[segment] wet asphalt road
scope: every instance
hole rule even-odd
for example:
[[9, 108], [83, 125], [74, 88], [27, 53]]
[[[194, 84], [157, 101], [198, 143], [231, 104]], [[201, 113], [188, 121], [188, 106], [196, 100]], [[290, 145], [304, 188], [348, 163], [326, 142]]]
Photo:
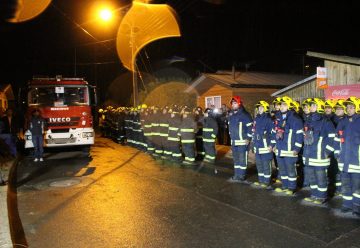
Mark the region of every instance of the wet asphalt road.
[[[360, 220], [333, 215], [334, 209], [340, 205], [340, 200], [332, 200], [326, 208], [303, 205], [301, 200], [306, 192], [302, 192], [296, 197], [278, 196], [271, 192], [246, 185], [227, 183], [229, 175], [226, 168], [216, 176], [211, 168], [203, 167], [183, 168], [156, 162], [148, 155], [129, 147], [119, 145], [99, 137], [91, 151], [91, 158], [85, 156], [80, 152], [73, 151], [47, 154], [46, 161], [42, 164], [24, 160], [17, 168], [18, 187], [17, 200], [19, 213], [27, 243], [31, 247], [360, 247]], [[224, 162], [219, 166], [230, 166]]]

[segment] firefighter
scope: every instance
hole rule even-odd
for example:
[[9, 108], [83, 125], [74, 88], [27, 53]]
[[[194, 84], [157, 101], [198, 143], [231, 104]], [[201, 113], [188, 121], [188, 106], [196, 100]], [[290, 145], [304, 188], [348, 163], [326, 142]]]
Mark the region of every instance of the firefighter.
[[179, 133], [180, 133], [182, 149], [183, 152], [185, 157], [183, 161], [184, 166], [185, 165], [195, 165], [195, 136], [197, 125], [197, 124], [191, 111], [188, 107], [186, 107], [181, 111], [183, 112], [182, 117], [182, 121], [181, 121]]
[[[341, 172], [339, 169], [337, 160], [333, 157], [332, 156], [331, 165], [330, 163], [329, 173], [332, 173], [332, 177], [330, 179], [335, 185], [335, 191], [334, 195], [337, 196], [341, 196]], [[341, 99], [339, 99], [336, 103], [334, 107], [335, 111], [335, 115], [333, 119], [334, 123], [336, 129], [338, 125], [346, 116], [346, 109], [345, 100]]]
[[161, 156], [162, 159], [170, 159], [171, 157], [171, 153], [169, 150], [168, 140], [169, 124], [168, 122], [169, 118], [169, 112], [168, 114], [169, 108], [170, 107], [166, 106], [162, 109], [162, 112], [160, 116], [159, 115], [160, 135], [160, 141], [161, 145], [160, 146], [162, 151]]
[[204, 113], [203, 125], [202, 136], [203, 145], [205, 154], [204, 161], [211, 164], [215, 164], [216, 154], [216, 150], [215, 146], [217, 133], [218, 133], [218, 126], [217, 122], [213, 116], [213, 110], [209, 108], [207, 108]]
[[325, 109], [324, 116], [333, 122], [333, 119], [335, 115], [334, 116], [334, 112], [333, 110], [335, 109], [333, 109], [336, 102], [334, 100], [330, 99], [329, 99], [325, 101]]
[[276, 142], [272, 137], [273, 123], [271, 117], [269, 113], [269, 104], [265, 101], [260, 101], [255, 105], [256, 113], [257, 113], [254, 122], [252, 133], [253, 138], [254, 150], [256, 160], [256, 164], [258, 175], [258, 182], [253, 183], [255, 186], [259, 186], [270, 189], [270, 185], [272, 170], [272, 164], [273, 154], [272, 149]]
[[98, 120], [100, 132], [101, 133], [101, 137], [104, 137], [104, 126], [105, 116], [104, 111], [101, 107], [98, 111], [99, 121]]
[[252, 134], [252, 123], [253, 121], [251, 116], [245, 109], [241, 101], [240, 96], [234, 96], [230, 102], [232, 109], [229, 115], [229, 132], [231, 139], [231, 145], [234, 163], [234, 176], [230, 178], [230, 182], [248, 183], [246, 180], [246, 174], [248, 159], [248, 154], [249, 144], [251, 140]]
[[143, 106], [145, 110], [144, 109], [143, 116], [143, 126], [144, 138], [144, 142], [146, 145], [146, 149], [148, 154], [153, 154], [153, 153], [155, 149], [152, 142], [151, 120], [152, 116], [151, 111], [151, 109], [144, 106]]
[[168, 138], [168, 146], [169, 156], [171, 153], [171, 157], [172, 161], [176, 164], [178, 164], [181, 162], [182, 158], [182, 154], [180, 148], [180, 144], [179, 129], [181, 122], [181, 118], [180, 116], [178, 107], [175, 105], [169, 110], [170, 116], [168, 123], [169, 124], [168, 135], [167, 140]]
[[344, 213], [351, 212], [360, 218], [360, 114], [360, 101], [354, 97], [350, 97], [345, 102], [347, 109], [347, 116], [338, 125], [336, 130], [337, 138], [336, 136], [337, 145], [335, 153], [338, 159], [338, 165], [341, 172], [341, 180], [342, 184], [341, 188], [343, 201], [341, 211]]
[[163, 152], [161, 145], [160, 128], [160, 117], [161, 113], [159, 113], [159, 109], [158, 107], [154, 107], [153, 110], [153, 112], [151, 120], [151, 124], [152, 142], [154, 146], [155, 149], [153, 155], [156, 158], [160, 158]]
[[335, 134], [335, 129], [333, 124], [329, 119], [324, 116], [325, 103], [320, 98], [314, 98], [311, 102], [310, 110], [311, 112], [310, 117], [304, 122], [304, 144], [303, 161], [307, 169], [307, 174], [311, 190], [311, 196], [304, 199], [306, 201], [316, 204], [322, 204], [326, 202], [327, 198], [328, 185], [327, 178], [327, 170], [330, 164], [330, 155], [334, 150], [333, 145]]
[[197, 155], [196, 156], [196, 160], [200, 160], [199, 161], [203, 160], [203, 159], [205, 155], [203, 144], [202, 136], [203, 128], [203, 121], [204, 117], [202, 108], [200, 107], [198, 107], [194, 109], [194, 114], [195, 120], [197, 124], [196, 143], [196, 151]]
[[147, 144], [145, 134], [144, 135], [145, 129], [145, 114], [147, 107], [146, 103], [141, 105], [139, 105], [139, 111], [140, 127], [139, 138], [142, 149], [142, 150], [146, 152], [147, 150]]
[[280, 193], [284, 193], [287, 195], [293, 195], [296, 189], [297, 183], [296, 164], [298, 157], [298, 155], [302, 147], [303, 139], [303, 122], [299, 116], [293, 111], [290, 109], [294, 106], [292, 103], [292, 99], [286, 96], [285, 96], [280, 99], [281, 105], [280, 109], [281, 115], [279, 122], [275, 128], [275, 133], [276, 145], [274, 149], [276, 157], [278, 163], [282, 186], [275, 189], [276, 192]]
[[[302, 114], [302, 118], [304, 122], [305, 123], [310, 122], [311, 113], [310, 111], [310, 107], [311, 103], [313, 100], [312, 98], [308, 98], [302, 102], [302, 110], [303, 110]], [[309, 178], [308, 168], [303, 162], [303, 182], [302, 189], [309, 189], [310, 186], [308, 178]]]
[[[271, 112], [271, 116], [274, 123], [274, 126], [275, 128], [280, 120], [281, 114], [280, 108], [281, 104], [280, 99], [281, 101], [281, 97], [277, 97], [272, 103], [273, 105], [273, 109]], [[278, 164], [277, 162], [275, 153], [273, 153], [274, 164], [276, 168], [276, 173], [275, 171], [276, 177], [275, 183], [281, 183], [280, 176], [280, 174], [278, 170]]]

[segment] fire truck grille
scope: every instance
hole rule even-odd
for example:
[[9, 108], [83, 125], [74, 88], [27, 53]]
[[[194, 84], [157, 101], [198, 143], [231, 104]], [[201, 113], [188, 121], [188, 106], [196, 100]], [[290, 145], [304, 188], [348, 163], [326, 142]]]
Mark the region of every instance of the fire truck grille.
[[72, 122], [56, 123], [48, 123], [47, 126], [50, 127], [56, 127], [71, 126], [77, 126], [78, 124], [78, 122], [76, 121], [72, 121]]
[[46, 142], [48, 144], [65, 144], [74, 143], [76, 142], [76, 138], [56, 138], [52, 139], [47, 139]]

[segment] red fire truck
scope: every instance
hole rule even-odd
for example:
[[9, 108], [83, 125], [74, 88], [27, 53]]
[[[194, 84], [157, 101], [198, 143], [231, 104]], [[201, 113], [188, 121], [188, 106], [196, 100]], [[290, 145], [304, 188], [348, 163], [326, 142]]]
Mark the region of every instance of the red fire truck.
[[[29, 82], [26, 92], [27, 104], [27, 118], [30, 118], [32, 112], [35, 108], [40, 110], [42, 117], [46, 120], [47, 124], [45, 129], [44, 140], [44, 147], [50, 147], [73, 146], [83, 146], [85, 151], [93, 144], [95, 135], [93, 125], [92, 107], [96, 105], [96, 92], [95, 87], [90, 85], [82, 78], [63, 78], [59, 75], [54, 78], [34, 78]], [[25, 148], [33, 148], [30, 130], [25, 131]]]

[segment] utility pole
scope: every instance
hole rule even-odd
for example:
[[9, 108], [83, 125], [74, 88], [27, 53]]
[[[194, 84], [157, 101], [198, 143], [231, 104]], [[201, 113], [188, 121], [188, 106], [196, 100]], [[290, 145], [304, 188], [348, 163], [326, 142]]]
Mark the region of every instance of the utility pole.
[[131, 32], [130, 35], [130, 45], [131, 47], [133, 68], [132, 72], [133, 88], [133, 103], [134, 107], [138, 106], [138, 94], [137, 75], [137, 70], [135, 54], [135, 36], [134, 27], [130, 27]]

